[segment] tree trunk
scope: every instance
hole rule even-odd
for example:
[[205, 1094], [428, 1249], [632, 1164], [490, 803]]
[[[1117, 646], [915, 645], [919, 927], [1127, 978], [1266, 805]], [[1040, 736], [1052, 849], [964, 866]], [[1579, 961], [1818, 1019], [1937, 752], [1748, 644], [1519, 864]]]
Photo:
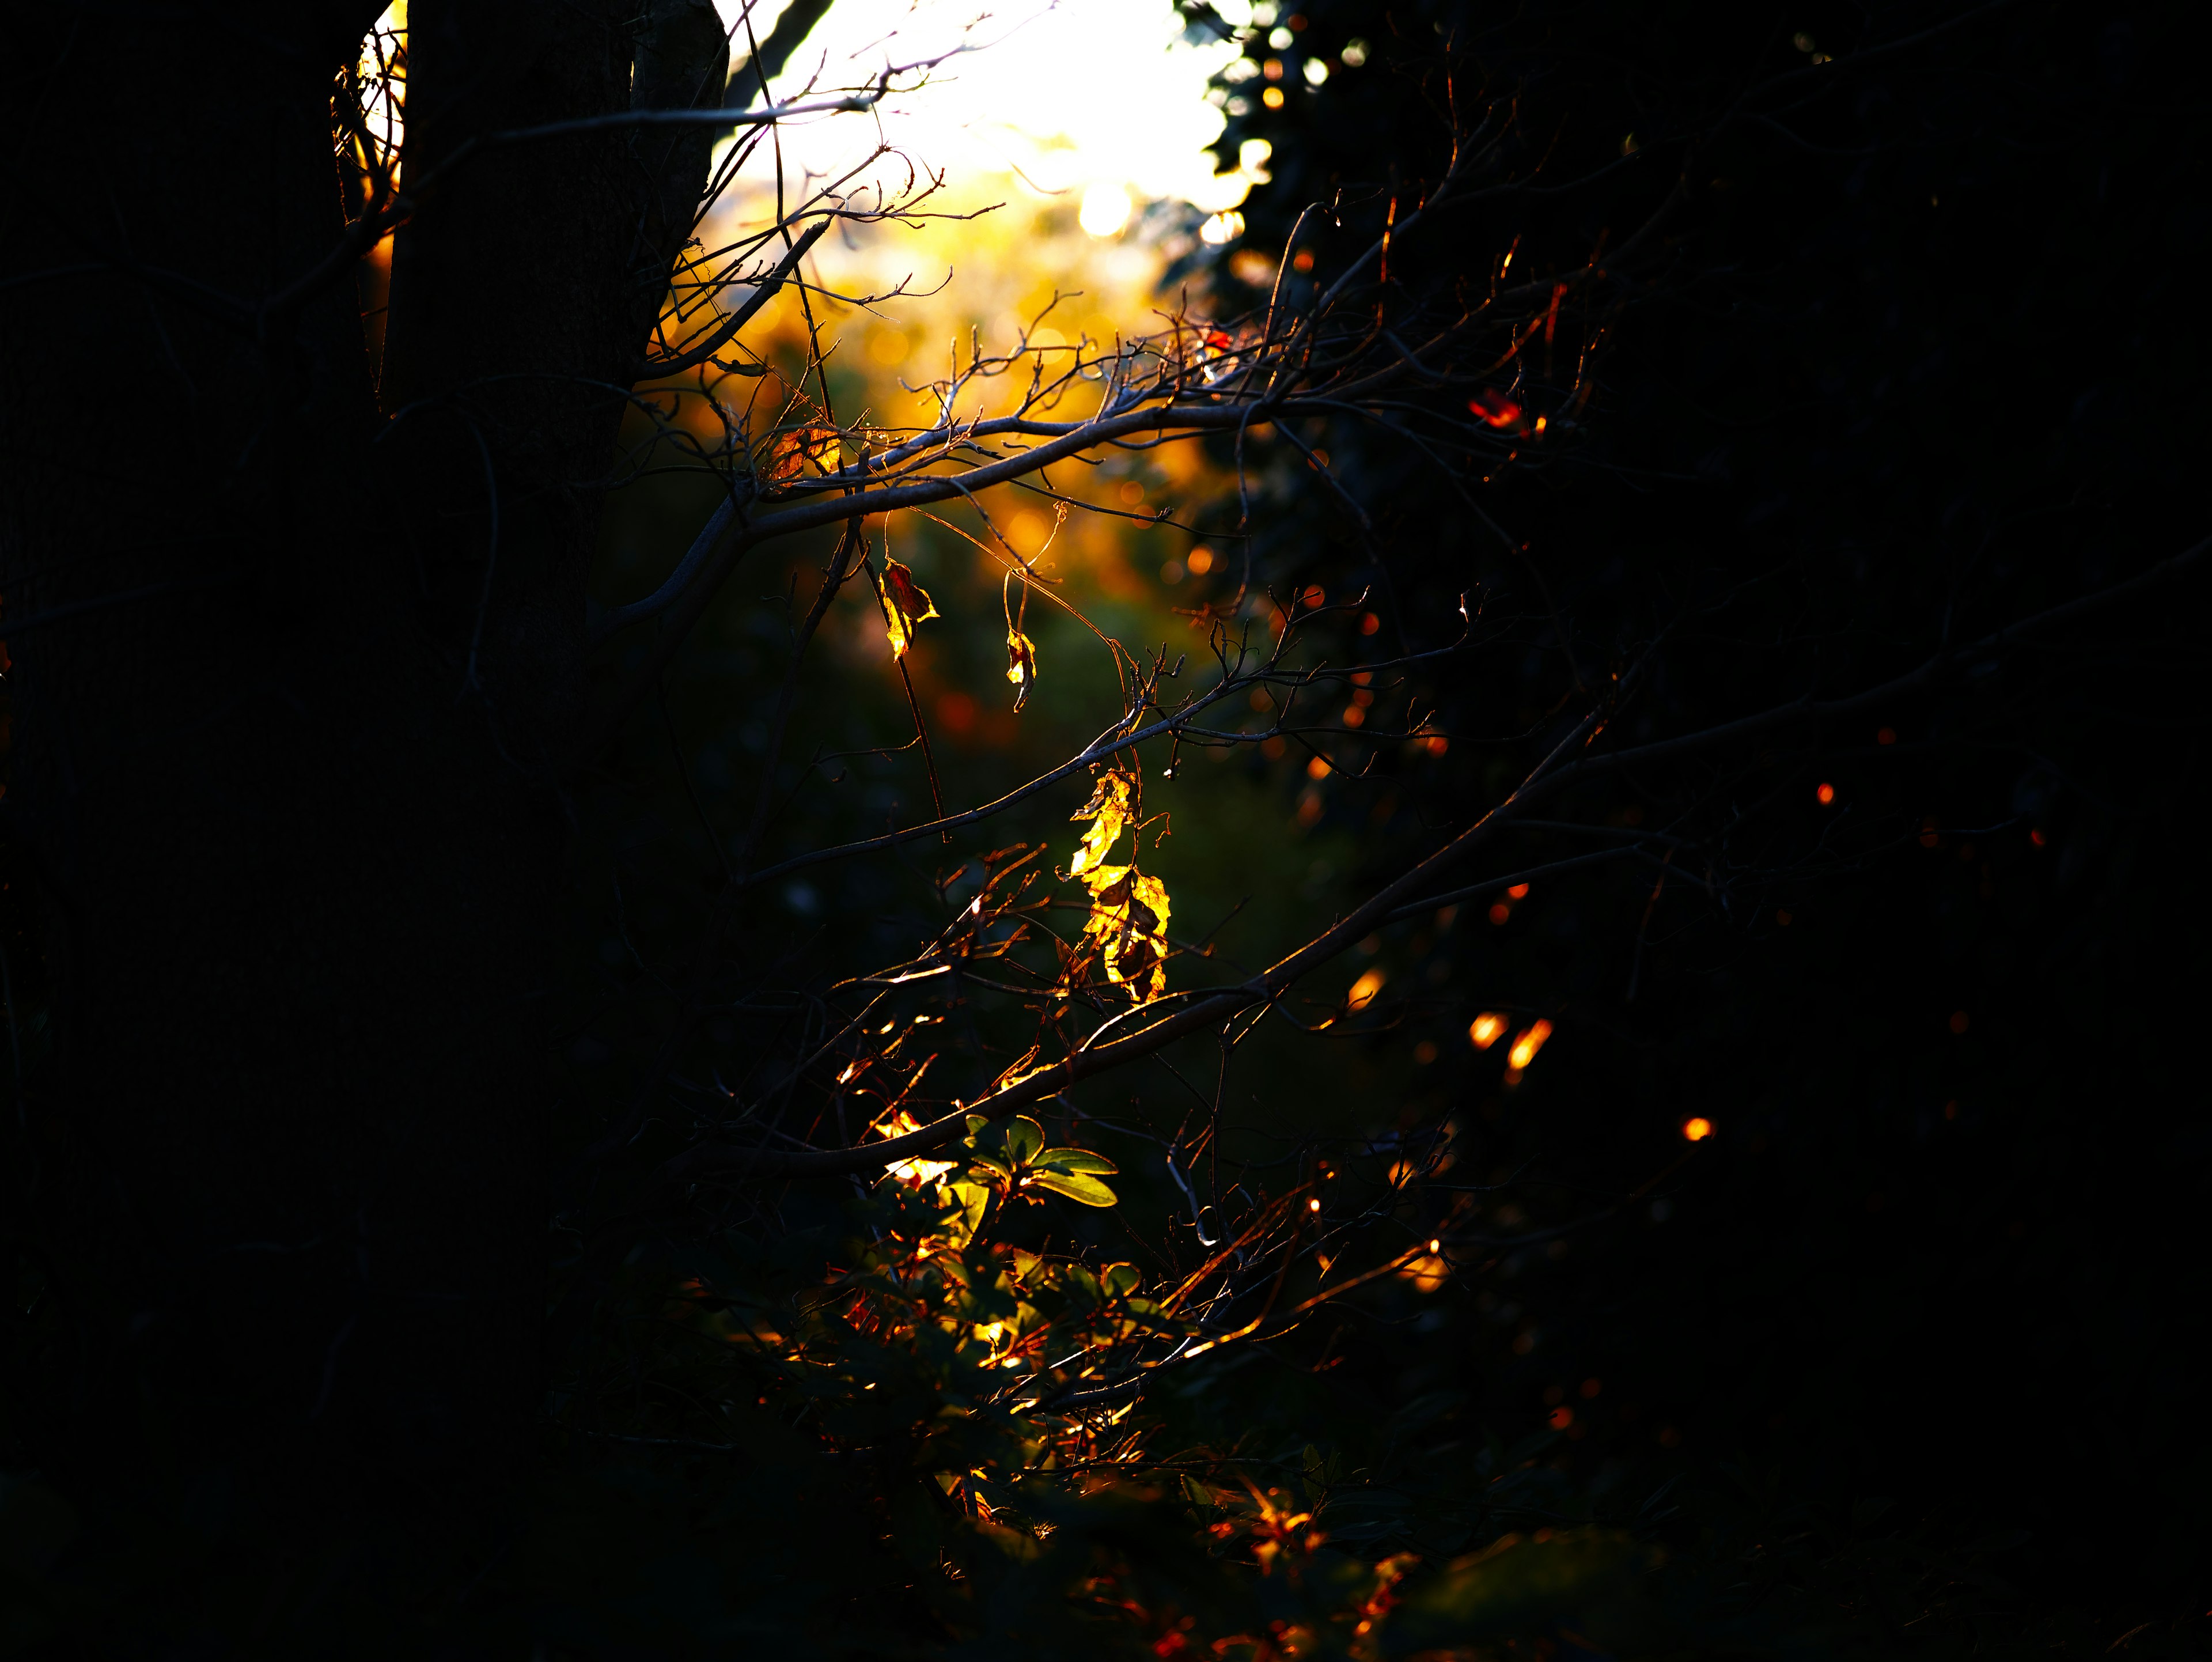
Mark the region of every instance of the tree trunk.
[[[0, 350], [0, 620], [12, 658], [13, 756], [4, 805], [12, 884], [35, 905], [52, 992], [52, 1055], [32, 1075], [5, 1226], [46, 1263], [70, 1342], [47, 1355], [4, 1457], [85, 1482], [131, 1482], [147, 1462], [283, 1508], [310, 1495], [341, 1514], [511, 1483], [531, 1437], [543, 1279], [544, 1122], [554, 1090], [545, 1029], [566, 825], [558, 782], [582, 697], [584, 571], [623, 389], [668, 275], [667, 168], [682, 168], [696, 202], [705, 151], [618, 130], [489, 151], [459, 170], [399, 234], [382, 381], [367, 356], [350, 269], [288, 314], [264, 303], [327, 256], [344, 228], [329, 126], [331, 82], [380, 8], [368, 1], [235, 13], [189, 43], [143, 14], [41, 21], [10, 41]], [[416, 179], [471, 135], [626, 107], [636, 5], [416, 3], [406, 162]], [[645, 9], [694, 28], [706, 0]]]

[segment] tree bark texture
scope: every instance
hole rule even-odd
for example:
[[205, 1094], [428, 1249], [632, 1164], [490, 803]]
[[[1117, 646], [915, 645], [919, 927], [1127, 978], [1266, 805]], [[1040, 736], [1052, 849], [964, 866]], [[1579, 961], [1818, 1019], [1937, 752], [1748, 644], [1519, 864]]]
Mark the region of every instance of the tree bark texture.
[[[544, 1020], [566, 828], [558, 782], [581, 704], [585, 570], [616, 423], [705, 172], [706, 147], [621, 130], [486, 151], [454, 174], [398, 234], [383, 364], [369, 362], [350, 269], [290, 311], [267, 305], [338, 244], [344, 222], [331, 131], [331, 84], [380, 8], [360, 1], [197, 14], [64, 9], [19, 27], [5, 53], [6, 197], [0, 215], [0, 584], [15, 720], [3, 831], [45, 948], [55, 1049], [28, 1092], [4, 1228], [48, 1266], [71, 1338], [18, 1393], [27, 1422], [7, 1434], [47, 1470], [123, 1482], [150, 1454], [179, 1473], [214, 1472], [275, 1504], [307, 1494], [343, 1507], [497, 1488], [516, 1474], [531, 1433], [543, 1286], [544, 1123], [552, 1091]], [[416, 178], [474, 134], [625, 109], [640, 36], [722, 51], [709, 5], [418, 0], [413, 9], [406, 166]], [[722, 83], [720, 58], [686, 80], [638, 54], [641, 94]]]

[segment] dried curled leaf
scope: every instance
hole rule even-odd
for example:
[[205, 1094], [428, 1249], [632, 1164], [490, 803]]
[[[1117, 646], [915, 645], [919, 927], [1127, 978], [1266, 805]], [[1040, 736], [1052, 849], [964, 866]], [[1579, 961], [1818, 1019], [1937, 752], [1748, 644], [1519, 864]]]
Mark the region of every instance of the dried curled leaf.
[[1099, 776], [1091, 797], [1070, 819], [1092, 821], [1070, 864], [1070, 876], [1080, 876], [1097, 869], [1127, 823], [1133, 782], [1131, 776], [1123, 770], [1111, 769]]
[[1092, 910], [1085, 924], [1085, 936], [1098, 940], [1109, 981], [1127, 987], [1139, 1003], [1159, 997], [1164, 991], [1170, 900], [1162, 880], [1126, 867], [1102, 867], [1083, 873], [1083, 880], [1091, 892]]
[[927, 592], [915, 583], [909, 569], [896, 560], [888, 560], [878, 585], [878, 596], [886, 621], [887, 635], [895, 659], [902, 657], [911, 643], [915, 628], [923, 620], [939, 617]]
[[1007, 678], [1015, 688], [1014, 709], [1018, 713], [1022, 708], [1036, 676], [1036, 648], [1028, 636], [1018, 630], [1011, 630], [1007, 640], [1009, 660]]
[[772, 485], [788, 483], [802, 476], [807, 461], [826, 470], [837, 458], [842, 435], [834, 427], [808, 426], [778, 434], [774, 437], [765, 472], [767, 482]]

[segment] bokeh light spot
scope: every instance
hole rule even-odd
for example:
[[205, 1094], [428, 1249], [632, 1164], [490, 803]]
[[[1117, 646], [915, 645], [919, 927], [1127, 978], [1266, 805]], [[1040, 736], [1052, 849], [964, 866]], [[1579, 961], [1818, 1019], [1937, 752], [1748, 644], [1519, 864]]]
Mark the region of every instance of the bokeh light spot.
[[1127, 189], [1118, 183], [1103, 181], [1091, 185], [1085, 192], [1079, 212], [1079, 222], [1085, 234], [1102, 239], [1117, 234], [1127, 222], [1133, 207]]

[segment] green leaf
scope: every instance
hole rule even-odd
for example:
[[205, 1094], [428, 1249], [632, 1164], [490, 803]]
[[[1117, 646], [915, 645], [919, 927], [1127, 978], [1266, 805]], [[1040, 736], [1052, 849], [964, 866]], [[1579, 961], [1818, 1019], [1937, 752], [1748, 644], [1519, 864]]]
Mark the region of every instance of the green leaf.
[[1052, 1148], [1043, 1149], [1033, 1157], [1032, 1164], [1066, 1172], [1097, 1173], [1110, 1175], [1118, 1173], [1118, 1167], [1106, 1157], [1091, 1152], [1073, 1148]]
[[1011, 1180], [1013, 1175], [1012, 1166], [994, 1156], [978, 1152], [971, 1157], [971, 1165], [986, 1169], [1002, 1178]]
[[1134, 1265], [1126, 1263], [1115, 1263], [1106, 1267], [1101, 1276], [1102, 1283], [1109, 1294], [1118, 1295], [1133, 1292], [1141, 1282], [1140, 1273]]
[[950, 1192], [958, 1203], [966, 1235], [971, 1238], [980, 1227], [992, 1191], [981, 1184], [957, 1182], [949, 1185]]
[[1006, 1127], [1004, 1134], [1006, 1148], [1017, 1161], [1032, 1162], [1043, 1146], [1043, 1133], [1038, 1123], [1029, 1117], [1016, 1117]]
[[1031, 1173], [1030, 1181], [1036, 1186], [1049, 1190], [1085, 1205], [1102, 1208], [1116, 1205], [1116, 1197], [1113, 1191], [1096, 1178], [1087, 1175], [1039, 1171]]

